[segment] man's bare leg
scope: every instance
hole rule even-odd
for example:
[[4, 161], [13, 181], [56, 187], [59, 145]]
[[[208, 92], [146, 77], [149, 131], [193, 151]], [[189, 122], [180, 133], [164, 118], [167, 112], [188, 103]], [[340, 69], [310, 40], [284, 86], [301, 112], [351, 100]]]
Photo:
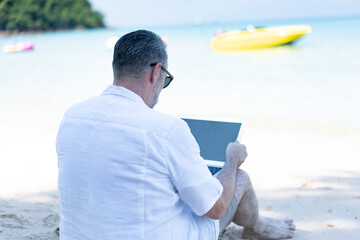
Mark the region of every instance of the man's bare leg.
[[235, 192], [235, 196], [239, 201], [237, 210], [234, 217], [233, 222], [239, 225], [244, 227], [243, 236], [244, 239], [252, 238], [275, 239], [281, 239], [290, 238], [294, 235], [295, 227], [292, 220], [288, 219], [281, 220], [263, 217], [259, 216], [258, 209], [258, 205], [255, 193], [252, 186], [250, 179], [247, 173], [239, 168], [237, 175], [236, 185]]

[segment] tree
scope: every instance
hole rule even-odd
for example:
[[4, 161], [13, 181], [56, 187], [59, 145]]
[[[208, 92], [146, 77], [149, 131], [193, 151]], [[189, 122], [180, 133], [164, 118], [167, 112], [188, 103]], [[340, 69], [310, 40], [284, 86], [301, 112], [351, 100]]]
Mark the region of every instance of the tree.
[[104, 27], [103, 18], [102, 14], [96, 11], [92, 10], [91, 4], [86, 0], [0, 0], [0, 30], [11, 31], [41, 31], [63, 29], [70, 29], [78, 27], [93, 28]]

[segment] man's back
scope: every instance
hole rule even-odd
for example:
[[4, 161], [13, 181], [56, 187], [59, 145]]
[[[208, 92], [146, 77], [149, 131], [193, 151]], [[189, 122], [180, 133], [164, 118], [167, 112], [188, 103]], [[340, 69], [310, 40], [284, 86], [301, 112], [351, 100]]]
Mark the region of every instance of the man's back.
[[[188, 239], [188, 232], [199, 234], [198, 223], [194, 223], [194, 216], [179, 195], [178, 190], [185, 191], [190, 191], [195, 183], [189, 182], [185, 173], [183, 175], [176, 158], [180, 153], [172, 151], [172, 144], [177, 145], [177, 128], [183, 128], [184, 124], [180, 120], [156, 112], [147, 107], [136, 94], [124, 88], [111, 86], [100, 96], [74, 106], [67, 112], [60, 127], [57, 142], [57, 148], [59, 160], [59, 188], [61, 211], [60, 237], [64, 239]], [[221, 195], [221, 189], [213, 178], [208, 176], [206, 167], [200, 164], [201, 159], [195, 159], [194, 164], [198, 166], [199, 176], [203, 175], [206, 181], [215, 182], [214, 199]], [[217, 222], [209, 219], [200, 217], [196, 222], [203, 221], [204, 228], [210, 228]], [[203, 212], [200, 202], [197, 212]], [[181, 183], [181, 178], [190, 183]], [[191, 148], [182, 151], [193, 151]], [[169, 163], [168, 159], [176, 160]], [[190, 154], [198, 155], [196, 151]], [[180, 141], [184, 139], [179, 135]]]

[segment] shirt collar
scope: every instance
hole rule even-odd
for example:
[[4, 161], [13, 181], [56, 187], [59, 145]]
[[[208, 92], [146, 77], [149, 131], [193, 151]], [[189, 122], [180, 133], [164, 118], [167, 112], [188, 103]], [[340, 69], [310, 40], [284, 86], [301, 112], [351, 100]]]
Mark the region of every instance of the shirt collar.
[[141, 97], [132, 91], [124, 87], [112, 85], [110, 85], [103, 91], [101, 95], [117, 95], [125, 97], [135, 102], [138, 102], [143, 103], [145, 104], [143, 100]]

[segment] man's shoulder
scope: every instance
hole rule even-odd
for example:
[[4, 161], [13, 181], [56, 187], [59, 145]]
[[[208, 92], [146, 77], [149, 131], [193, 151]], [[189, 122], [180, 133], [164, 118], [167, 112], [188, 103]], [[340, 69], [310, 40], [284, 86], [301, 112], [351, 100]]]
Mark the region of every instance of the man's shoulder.
[[184, 128], [186, 124], [182, 119], [176, 116], [170, 115], [163, 113], [150, 109], [149, 109], [147, 114], [146, 115], [146, 122], [148, 122], [153, 128], [151, 129], [154, 134], [159, 135], [160, 135], [165, 138], [169, 135], [169, 133], [179, 128]]
[[69, 117], [78, 113], [85, 111], [94, 105], [94, 101], [95, 103], [99, 97], [100, 96], [96, 96], [89, 98], [76, 103], [68, 107], [65, 113], [65, 117]]
[[149, 133], [158, 137], [166, 138], [170, 133], [179, 129], [186, 129], [187, 127], [186, 123], [180, 118], [176, 116], [163, 113], [147, 107], [143, 104], [134, 104], [130, 101], [120, 102], [120, 106], [118, 101], [113, 102], [113, 101], [104, 100], [102, 96], [96, 96], [77, 103], [69, 107], [66, 112], [63, 120], [76, 118], [77, 119], [98, 120], [115, 124], [125, 125], [129, 127], [133, 127], [145, 130]]

